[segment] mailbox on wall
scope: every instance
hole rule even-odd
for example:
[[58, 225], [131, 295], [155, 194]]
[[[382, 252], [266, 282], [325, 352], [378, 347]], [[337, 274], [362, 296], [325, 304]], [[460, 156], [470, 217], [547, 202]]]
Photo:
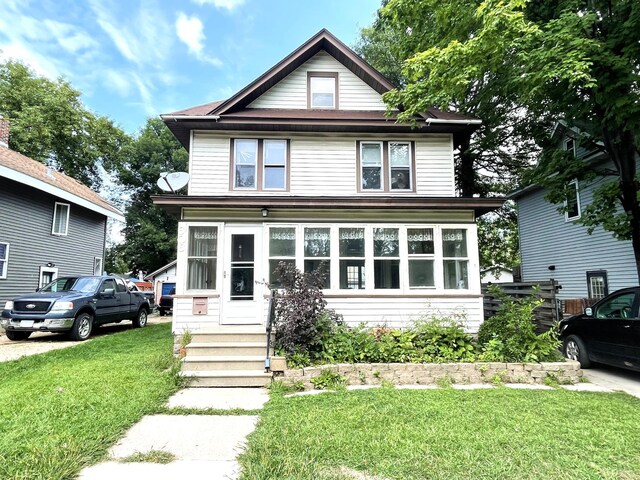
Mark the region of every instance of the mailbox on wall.
[[193, 297], [193, 307], [192, 311], [193, 315], [206, 315], [208, 312], [208, 297]]

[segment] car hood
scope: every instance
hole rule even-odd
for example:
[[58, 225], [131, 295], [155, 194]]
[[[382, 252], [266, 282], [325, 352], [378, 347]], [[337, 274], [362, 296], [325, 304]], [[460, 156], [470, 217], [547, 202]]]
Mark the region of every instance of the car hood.
[[91, 296], [92, 294], [80, 292], [70, 291], [64, 292], [36, 292], [20, 296], [13, 299], [14, 303], [16, 301], [24, 302], [22, 301], [54, 301], [63, 298], [66, 300], [70, 301]]

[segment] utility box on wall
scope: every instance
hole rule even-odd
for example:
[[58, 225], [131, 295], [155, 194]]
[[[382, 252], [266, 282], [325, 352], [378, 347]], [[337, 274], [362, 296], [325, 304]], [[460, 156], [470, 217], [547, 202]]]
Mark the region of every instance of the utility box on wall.
[[208, 312], [208, 297], [193, 297], [193, 304], [192, 315], [206, 315]]

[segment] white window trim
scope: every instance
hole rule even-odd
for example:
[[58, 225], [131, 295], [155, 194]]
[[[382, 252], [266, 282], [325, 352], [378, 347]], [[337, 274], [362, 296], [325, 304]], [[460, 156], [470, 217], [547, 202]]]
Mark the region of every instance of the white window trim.
[[52, 278], [52, 280], [55, 280], [58, 276], [58, 268], [56, 267], [51, 267], [41, 266], [39, 270], [39, 277], [38, 288], [41, 288], [46, 285], [43, 281], [43, 274], [46, 273], [53, 273]]
[[4, 267], [0, 272], [0, 279], [6, 279], [8, 274], [9, 257], [10, 243], [0, 242], [1, 243], [5, 245], [5, 257], [1, 259], [4, 263]]
[[[413, 191], [413, 167], [414, 161], [413, 156], [412, 141], [397, 141], [389, 140], [387, 143], [387, 150], [388, 166], [387, 179], [388, 189], [390, 193], [399, 192], [408, 192]], [[409, 161], [408, 170], [409, 170], [408, 187], [401, 189], [392, 189], [392, 181], [393, 181], [391, 172], [393, 168], [391, 164], [391, 144], [402, 144], [408, 146], [409, 157]]]
[[[233, 190], [240, 190], [253, 191], [258, 190], [259, 147], [259, 140], [254, 138], [233, 138]], [[240, 187], [236, 185], [237, 179], [237, 165], [236, 161], [237, 151], [237, 141], [250, 141], [255, 143], [255, 149], [256, 153], [254, 167], [254, 187]]]
[[[563, 143], [563, 147], [565, 151], [571, 151], [574, 156], [576, 155], [576, 144], [575, 139], [571, 138], [566, 138]], [[571, 142], [573, 145], [571, 149], [568, 148], [568, 144]]]
[[[102, 275], [102, 272], [104, 268], [103, 265], [103, 258], [101, 257], [96, 256], [94, 257], [93, 268], [93, 274], [96, 275]], [[99, 271], [96, 271], [96, 261], [98, 261], [98, 259], [100, 263], [100, 267]]]
[[[403, 277], [407, 279], [407, 288], [412, 291], [419, 290], [435, 290], [438, 284], [438, 279], [437, 275], [441, 274], [440, 271], [439, 266], [442, 262], [436, 261], [443, 256], [442, 255], [438, 256], [438, 242], [441, 241], [439, 235], [439, 230], [433, 226], [429, 227], [422, 226], [407, 225], [405, 229], [401, 231], [401, 235], [404, 236], [404, 246], [405, 252], [401, 249], [401, 259], [403, 255], [407, 258], [406, 265], [406, 275]], [[434, 254], [411, 254], [408, 250], [408, 229], [431, 229], [434, 243]], [[433, 262], [434, 285], [428, 286], [411, 286], [409, 275], [409, 260], [428, 260]]]
[[567, 200], [564, 201], [565, 213], [565, 222], [571, 222], [577, 220], [581, 218], [581, 205], [579, 187], [579, 183], [577, 179], [575, 179], [568, 183], [569, 187], [573, 184], [575, 189], [577, 209], [578, 213], [577, 216], [569, 217], [569, 212], [565, 209], [569, 206]]
[[[385, 183], [384, 154], [384, 142], [375, 140], [364, 140], [360, 142], [360, 153], [359, 151], [360, 159], [360, 184], [359, 189], [363, 192], [380, 192], [384, 191], [385, 187]], [[365, 166], [364, 161], [363, 148], [365, 144], [368, 145], [375, 144], [379, 146], [380, 154], [380, 187], [376, 189], [370, 188], [364, 188], [363, 182], [364, 178], [364, 174], [363, 174]], [[368, 165], [368, 167], [372, 167], [372, 165]]]
[[[190, 296], [211, 296], [212, 294], [220, 294], [222, 282], [226, 279], [222, 278], [224, 273], [223, 267], [224, 243], [223, 239], [224, 231], [224, 224], [220, 223], [206, 222], [184, 222], [179, 225], [179, 236], [178, 255], [176, 273], [176, 295], [188, 294]], [[191, 227], [217, 227], [217, 240], [216, 285], [216, 289], [188, 289], [188, 264], [190, 256], [188, 255], [189, 243], [189, 232]], [[180, 244], [180, 238], [184, 238], [184, 242]]]
[[[338, 80], [338, 74], [332, 75], [335, 72], [309, 72], [309, 109], [337, 109]], [[314, 99], [313, 79], [329, 79], [333, 81], [332, 104], [329, 106], [325, 105], [321, 106], [316, 106], [313, 101]], [[326, 73], [330, 73], [331, 75], [326, 75]]]
[[[55, 202], [54, 209], [52, 228], [51, 235], [62, 236], [68, 236], [68, 229], [70, 214], [70, 204], [66, 203], [59, 202]], [[67, 208], [66, 213], [67, 211], [65, 223], [64, 233], [56, 232], [55, 230], [57, 217], [57, 213], [58, 205], [66, 206]]]
[[[262, 191], [286, 191], [288, 182], [287, 176], [288, 164], [287, 166], [288, 156], [288, 141], [285, 139], [263, 139], [262, 144], [263, 145], [262, 152]], [[284, 163], [281, 165], [266, 165], [266, 152], [265, 143], [272, 142], [284, 143]], [[283, 168], [284, 172], [284, 183], [282, 187], [266, 187], [266, 172], [268, 168], [277, 168]]]

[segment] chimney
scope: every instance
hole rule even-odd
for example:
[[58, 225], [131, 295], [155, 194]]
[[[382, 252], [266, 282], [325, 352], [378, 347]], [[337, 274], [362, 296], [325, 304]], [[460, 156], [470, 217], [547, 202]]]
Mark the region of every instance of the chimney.
[[9, 127], [10, 121], [4, 118], [0, 114], [0, 147], [8, 148], [9, 140]]

